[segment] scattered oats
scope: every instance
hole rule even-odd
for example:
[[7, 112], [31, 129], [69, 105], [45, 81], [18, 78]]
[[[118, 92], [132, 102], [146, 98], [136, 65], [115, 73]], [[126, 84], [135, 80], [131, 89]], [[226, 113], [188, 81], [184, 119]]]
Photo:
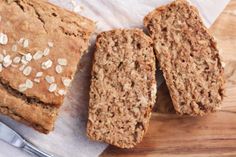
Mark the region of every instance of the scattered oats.
[[15, 52], [17, 51], [17, 45], [15, 43], [12, 47], [12, 51]]
[[19, 70], [22, 71], [23, 71], [26, 65], [22, 64], [24, 65], [20, 66]]
[[59, 96], [60, 95], [66, 95], [66, 91], [61, 89], [58, 91]]
[[24, 84], [20, 84], [19, 87], [19, 91], [22, 92], [26, 91], [28, 89], [33, 88], [33, 82], [30, 80], [28, 78]]
[[25, 83], [26, 87], [28, 88], [32, 88], [33, 86], [33, 82], [31, 80], [27, 79]]
[[68, 87], [70, 85], [71, 79], [67, 78], [62, 78], [62, 83], [63, 81], [64, 86]]
[[43, 51], [43, 56], [45, 56], [49, 55], [50, 51], [50, 49], [49, 48], [45, 48], [44, 53]]
[[35, 77], [34, 82], [39, 83], [40, 83], [40, 79], [36, 79]]
[[64, 66], [68, 65], [67, 64], [67, 60], [64, 58], [59, 58], [58, 60], [58, 64]]
[[3, 51], [3, 55], [7, 56], [5, 55], [7, 55], [5, 48]]
[[8, 62], [11, 58], [10, 55], [6, 55], [3, 59], [4, 62]]
[[0, 72], [2, 72], [3, 68], [2, 64], [0, 64]]
[[6, 34], [2, 33], [0, 33], [0, 44], [5, 45], [8, 43], [8, 38]]
[[13, 59], [13, 63], [17, 64], [20, 63], [21, 59], [21, 58], [17, 56]]
[[32, 67], [28, 66], [23, 70], [23, 73], [25, 76], [29, 76], [32, 70]]
[[34, 61], [35, 60], [38, 60], [42, 58], [43, 54], [43, 52], [41, 51], [37, 51], [33, 56]]
[[4, 57], [1, 53], [0, 56], [0, 62], [3, 62]]
[[52, 76], [48, 76], [48, 74], [45, 78], [46, 81], [50, 84], [54, 83], [55, 82], [55, 78]]
[[57, 65], [55, 70], [57, 70], [55, 71], [59, 74], [62, 73], [63, 69], [61, 65]]
[[43, 74], [43, 72], [37, 72], [36, 75], [37, 78], [41, 77]]
[[23, 47], [25, 48], [29, 47], [29, 40], [27, 39], [26, 38], [23, 42]]
[[28, 64], [28, 61], [29, 63], [32, 59], [32, 55], [29, 53], [25, 54], [24, 53], [21, 59], [22, 64]]
[[48, 89], [49, 92], [53, 92], [56, 91], [57, 87], [57, 84], [54, 83], [50, 85]]
[[23, 57], [22, 55], [21, 62], [21, 63], [25, 65], [29, 63], [28, 62], [26, 59], [26, 55], [24, 55]]
[[48, 45], [51, 49], [54, 45], [53, 42], [48, 42]]
[[42, 67], [44, 70], [50, 68], [52, 65], [52, 61], [50, 59], [48, 60], [47, 61], [42, 63]]
[[32, 59], [32, 55], [30, 53], [26, 53], [28, 54], [24, 55], [26, 61], [30, 62]]
[[4, 57], [3, 61], [3, 65], [5, 68], [11, 65], [12, 61], [11, 57], [9, 56], [11, 55], [8, 55]]
[[27, 90], [27, 88], [26, 84], [20, 84], [18, 90], [21, 92], [23, 92]]
[[20, 38], [20, 41], [19, 39], [18, 44], [22, 44], [24, 40], [24, 38]]

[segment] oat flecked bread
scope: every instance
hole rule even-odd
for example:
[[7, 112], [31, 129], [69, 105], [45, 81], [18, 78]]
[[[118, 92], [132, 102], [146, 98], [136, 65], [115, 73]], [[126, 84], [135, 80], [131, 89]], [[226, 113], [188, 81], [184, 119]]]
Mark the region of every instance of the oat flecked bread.
[[204, 25], [196, 8], [190, 6], [188, 2], [184, 0], [177, 0], [168, 5], [156, 9], [148, 14], [144, 19], [144, 25], [147, 27], [154, 42], [156, 57], [159, 61], [160, 66], [163, 71], [170, 94], [176, 111], [181, 114], [196, 115], [201, 115], [215, 111], [219, 107], [223, 97], [223, 84], [224, 86], [223, 70], [216, 45], [216, 43]]
[[139, 29], [123, 30], [118, 29], [102, 33], [98, 35], [96, 43], [96, 50], [94, 59], [94, 63], [92, 71], [92, 79], [90, 95], [89, 110], [89, 115], [87, 127], [87, 133], [90, 138], [96, 140], [104, 141], [110, 144], [123, 148], [130, 148], [132, 147], [141, 141], [148, 127], [149, 120], [151, 115], [151, 111], [155, 101], [156, 90], [155, 71], [155, 56], [152, 47], [152, 40]]
[[76, 70], [78, 62], [87, 49], [90, 36], [95, 27], [93, 22], [85, 18], [55, 6], [43, 0], [0, 0], [0, 14], [1, 18], [0, 25], [0, 112], [11, 117], [16, 120], [29, 125], [41, 132], [47, 133], [53, 130], [55, 120], [57, 116], [59, 108], [63, 102], [63, 98]]

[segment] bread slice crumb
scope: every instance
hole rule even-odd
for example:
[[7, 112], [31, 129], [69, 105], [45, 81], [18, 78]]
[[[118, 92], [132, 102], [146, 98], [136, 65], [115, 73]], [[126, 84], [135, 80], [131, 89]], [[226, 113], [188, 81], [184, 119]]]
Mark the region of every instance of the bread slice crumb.
[[155, 53], [165, 77], [166, 81], [175, 109], [179, 114], [198, 115], [202, 115], [216, 111], [223, 99], [224, 79], [223, 75], [224, 71], [220, 59], [218, 50], [215, 41], [206, 28], [203, 23], [196, 8], [192, 6], [190, 6], [188, 2], [184, 0], [176, 0], [170, 4], [156, 9], [147, 15], [144, 20], [144, 25], [147, 27], [154, 42]]
[[156, 92], [155, 67], [155, 56], [153, 51], [151, 39], [140, 30], [136, 29], [126, 30], [122, 30], [118, 29], [102, 33], [98, 35], [96, 43], [96, 49], [92, 74], [92, 79], [90, 95], [89, 110], [89, 115], [87, 127], [87, 134], [91, 139], [103, 141], [121, 148], [131, 148], [141, 141], [144, 135], [147, 130], [152, 108], [155, 102]]

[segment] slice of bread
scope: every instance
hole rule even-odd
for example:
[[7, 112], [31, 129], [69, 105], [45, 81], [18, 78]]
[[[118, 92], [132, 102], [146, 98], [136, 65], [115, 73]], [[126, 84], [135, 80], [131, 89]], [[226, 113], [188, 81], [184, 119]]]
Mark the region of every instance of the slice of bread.
[[94, 59], [94, 63], [92, 71], [92, 77], [89, 107], [89, 115], [87, 127], [87, 133], [90, 138], [96, 140], [104, 141], [110, 144], [123, 148], [131, 148], [142, 140], [144, 134], [147, 130], [152, 108], [155, 102], [156, 93], [155, 66], [155, 57], [152, 46], [152, 40], [139, 29], [123, 30], [118, 29], [102, 33], [98, 35], [96, 43], [96, 50]]
[[196, 115], [202, 115], [214, 111], [219, 107], [223, 97], [223, 84], [224, 86], [223, 70], [216, 45], [216, 43], [204, 25], [196, 8], [190, 6], [188, 2], [184, 0], [176, 0], [170, 4], [156, 9], [148, 14], [144, 19], [144, 25], [147, 27], [154, 42], [155, 53], [165, 77], [168, 88], [176, 111], [181, 114]]

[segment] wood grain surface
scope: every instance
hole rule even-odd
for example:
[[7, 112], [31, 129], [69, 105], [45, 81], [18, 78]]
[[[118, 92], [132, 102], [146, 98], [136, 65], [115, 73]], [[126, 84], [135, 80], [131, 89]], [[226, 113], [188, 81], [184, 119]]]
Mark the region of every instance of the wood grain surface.
[[226, 66], [225, 67], [225, 76], [227, 81], [226, 88], [226, 96], [222, 105], [222, 108], [219, 112], [202, 117], [186, 117], [188, 116], [180, 117], [173, 112], [173, 109], [169, 95], [165, 85], [162, 86], [158, 93], [158, 99], [157, 106], [155, 106], [151, 120], [149, 129], [142, 142], [132, 149], [121, 149], [111, 146], [107, 148], [101, 156], [106, 157], [129, 157], [136, 156], [158, 157], [156, 156], [165, 157], [185, 157], [189, 156], [194, 157], [224, 157], [229, 156], [236, 157], [236, 0], [231, 0], [231, 2], [217, 20], [210, 30], [217, 40], [221, 55]]

